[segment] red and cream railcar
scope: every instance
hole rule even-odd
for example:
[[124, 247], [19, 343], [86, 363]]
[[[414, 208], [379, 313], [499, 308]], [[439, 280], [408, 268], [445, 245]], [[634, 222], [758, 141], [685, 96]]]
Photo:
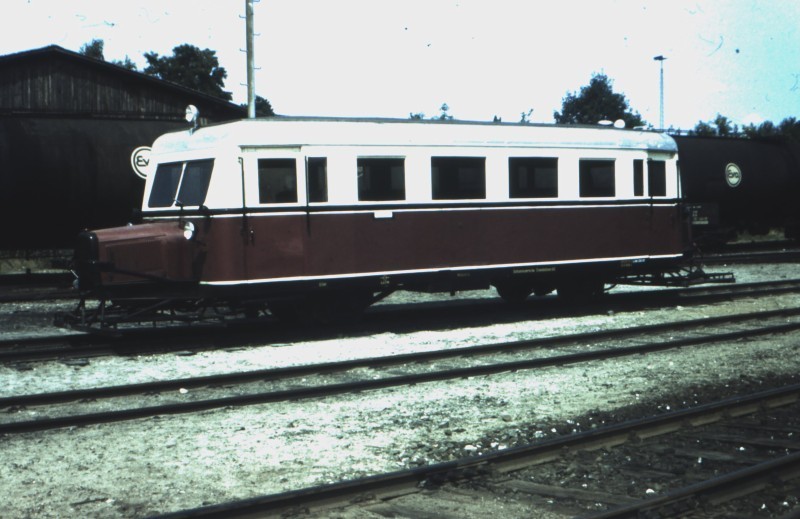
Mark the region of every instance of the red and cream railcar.
[[234, 306], [266, 304], [277, 314], [290, 307], [327, 304], [335, 308], [367, 305], [375, 297], [397, 289], [450, 291], [494, 285], [505, 299], [516, 300], [557, 289], [565, 294], [598, 292], [604, 284], [642, 276], [658, 277], [681, 268], [688, 246], [688, 227], [681, 204], [676, 143], [661, 133], [605, 128], [426, 121], [280, 118], [239, 121], [164, 135], [154, 143], [142, 207], [143, 223], [82, 233], [75, 256], [80, 288], [89, 296], [122, 304], [129, 301], [213, 301]]

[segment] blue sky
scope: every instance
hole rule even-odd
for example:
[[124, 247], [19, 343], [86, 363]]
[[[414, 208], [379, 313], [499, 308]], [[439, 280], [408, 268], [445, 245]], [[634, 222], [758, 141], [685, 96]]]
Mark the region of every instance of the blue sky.
[[[565, 95], [587, 85], [593, 73], [605, 73], [648, 123], [659, 125], [659, 64], [652, 57], [665, 55], [665, 126], [687, 129], [720, 113], [739, 125], [800, 116], [800, 4], [795, 0], [553, 0], [262, 0], [255, 5], [257, 93], [270, 100], [277, 113], [291, 115], [408, 117], [411, 112], [435, 116], [444, 102], [458, 119], [491, 120], [496, 114], [506, 121], [518, 121], [521, 113], [531, 111], [534, 122], [551, 122]], [[189, 0], [4, 0], [0, 32], [0, 55], [56, 44], [75, 51], [94, 38], [104, 39], [106, 60], [129, 58], [143, 68], [145, 51], [170, 55], [174, 46], [185, 43], [214, 50], [229, 74], [225, 84], [239, 104], [246, 101], [244, 0], [193, 1]]]

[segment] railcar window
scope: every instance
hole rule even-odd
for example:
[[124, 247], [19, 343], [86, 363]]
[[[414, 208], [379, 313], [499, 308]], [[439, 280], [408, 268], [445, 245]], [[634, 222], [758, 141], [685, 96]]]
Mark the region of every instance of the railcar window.
[[615, 196], [615, 164], [613, 160], [591, 160], [581, 159], [579, 169], [579, 193], [581, 197], [611, 197]]
[[297, 202], [296, 171], [296, 163], [295, 159], [258, 159], [259, 203], [288, 203]]
[[633, 168], [634, 177], [633, 180], [634, 196], [644, 196], [644, 172], [643, 167], [644, 161], [640, 159], [637, 159], [633, 161], [634, 170]]
[[649, 196], [666, 196], [666, 163], [663, 161], [658, 161], [650, 160], [648, 163], [648, 172]]
[[403, 158], [359, 158], [357, 162], [358, 182], [358, 200], [363, 201], [378, 201], [405, 200], [405, 174]]
[[182, 174], [183, 163], [164, 163], [158, 165], [155, 175], [148, 203], [148, 207], [154, 208], [165, 207], [172, 207], [180, 181], [181, 172]]
[[308, 190], [309, 202], [328, 202], [327, 174], [327, 158], [323, 157], [311, 157], [307, 159]]
[[550, 198], [558, 196], [558, 158], [543, 158], [511, 157], [509, 161], [509, 197], [514, 198]]
[[481, 199], [486, 198], [485, 158], [481, 157], [431, 157], [432, 188], [432, 198], [438, 200], [471, 199]]
[[206, 159], [208, 160], [191, 161], [186, 163], [177, 199], [183, 206], [199, 206], [204, 203], [207, 193], [213, 168], [214, 159]]

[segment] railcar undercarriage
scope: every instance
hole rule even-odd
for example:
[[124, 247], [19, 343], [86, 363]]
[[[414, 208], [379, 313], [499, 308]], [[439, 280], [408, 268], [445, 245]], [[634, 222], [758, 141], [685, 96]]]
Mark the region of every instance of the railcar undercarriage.
[[707, 274], [702, 269], [693, 266], [671, 270], [622, 273], [618, 271], [612, 276], [603, 271], [579, 275], [569, 270], [548, 275], [507, 272], [480, 275], [448, 274], [422, 280], [417, 278], [388, 280], [384, 277], [373, 284], [335, 286], [327, 289], [292, 291], [264, 298], [250, 287], [243, 287], [239, 297], [231, 297], [232, 293], [218, 294], [165, 294], [160, 297], [145, 297], [140, 286], [136, 293], [113, 297], [102, 291], [87, 291], [82, 294], [74, 310], [56, 317], [57, 325], [84, 331], [112, 331], [128, 325], [204, 324], [254, 321], [269, 315], [284, 321], [330, 324], [354, 321], [365, 309], [399, 290], [426, 292], [454, 292], [495, 287], [501, 298], [510, 303], [520, 304], [531, 295], [543, 296], [557, 290], [559, 297], [573, 301], [580, 301], [602, 295], [608, 285], [623, 285], [685, 287], [701, 284], [735, 282], [733, 274]]

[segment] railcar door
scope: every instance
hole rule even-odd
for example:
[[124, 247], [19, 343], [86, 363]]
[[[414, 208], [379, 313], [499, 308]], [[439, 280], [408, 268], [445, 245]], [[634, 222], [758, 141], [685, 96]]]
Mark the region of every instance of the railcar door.
[[242, 220], [245, 270], [248, 283], [255, 288], [259, 285], [266, 291], [304, 275], [304, 258], [307, 218], [307, 191], [305, 177], [305, 161], [297, 148], [279, 148], [275, 149], [255, 149], [244, 154], [242, 161], [243, 169], [243, 195], [244, 203]]
[[681, 209], [678, 203], [679, 193], [679, 182], [677, 178], [677, 169], [676, 160], [669, 156], [662, 154], [655, 154], [648, 158], [646, 165], [646, 194], [649, 205], [648, 217], [651, 240], [650, 255], [678, 254], [682, 253], [684, 234], [683, 223], [681, 217]]

